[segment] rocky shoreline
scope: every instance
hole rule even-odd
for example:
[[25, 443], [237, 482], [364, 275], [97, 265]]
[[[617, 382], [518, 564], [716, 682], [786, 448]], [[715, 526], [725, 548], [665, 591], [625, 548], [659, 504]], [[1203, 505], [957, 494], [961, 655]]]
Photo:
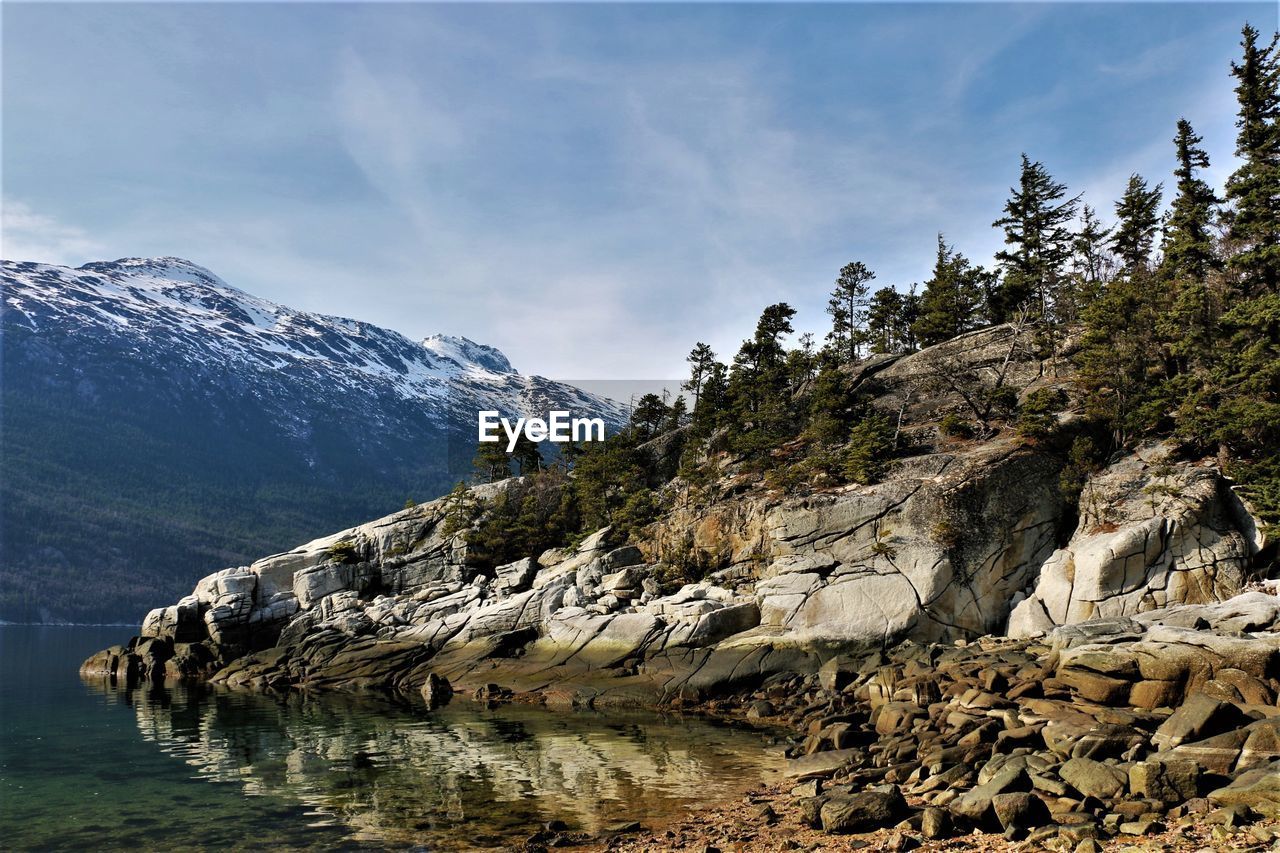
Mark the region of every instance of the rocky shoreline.
[[[1171, 444], [1144, 445], [1100, 464], [1067, 499], [1064, 448], [1005, 430], [978, 440], [943, 435], [938, 419], [961, 404], [948, 393], [919, 393], [939, 360], [1015, 376], [1023, 394], [1063, 386], [1057, 366], [1013, 346], [1009, 328], [996, 326], [911, 355], [872, 358], [849, 375], [850, 391], [874, 392], [877, 407], [898, 412], [906, 453], [874, 484], [779, 489], [766, 476], [728, 457], [704, 460], [716, 473], [709, 486], [673, 475], [679, 431], [638, 448], [664, 476], [662, 515], [628, 539], [604, 527], [576, 543], [496, 566], [468, 540], [489, 505], [527, 498], [521, 478], [481, 485], [202, 579], [187, 598], [148, 613], [138, 637], [86, 660], [83, 676], [125, 686], [164, 679], [205, 680], [235, 688], [274, 691], [376, 690], [438, 704], [452, 689], [489, 702], [534, 701], [556, 708], [639, 706], [712, 714], [790, 732], [793, 785], [762, 799], [778, 820], [759, 820], [751, 847], [788, 825], [832, 839], [869, 834], [876, 844], [1018, 844], [1067, 850], [1162, 836], [1180, 826], [1273, 826], [1280, 815], [1280, 603], [1273, 585], [1275, 547], [1215, 458], [1187, 457]], [[677, 847], [678, 839], [654, 836], [624, 843]], [[584, 842], [554, 833], [535, 844]], [[1071, 416], [1063, 414], [1058, 430], [1070, 438]]]
[[[813, 674], [777, 673], [750, 690], [702, 700], [672, 695], [657, 703], [665, 709], [708, 714], [791, 733], [786, 783], [750, 794], [740, 803], [717, 805], [669, 828], [622, 827], [603, 841], [554, 827], [531, 834], [527, 848], [581, 846], [623, 850], [682, 849], [1040, 849], [1086, 851], [1109, 849], [1276, 849], [1280, 842], [1280, 598], [1270, 586], [1216, 604], [1176, 606], [1124, 618], [1063, 626], [1036, 640], [993, 637], [943, 644], [902, 643], [889, 650], [831, 656]], [[496, 684], [478, 687], [476, 697], [489, 702], [522, 701], [556, 704], [569, 687], [518, 692]], [[166, 641], [150, 637], [134, 644], [143, 660]], [[107, 661], [102, 654], [86, 662], [85, 675], [92, 678]], [[423, 685], [440, 693], [451, 689], [434, 673]]]

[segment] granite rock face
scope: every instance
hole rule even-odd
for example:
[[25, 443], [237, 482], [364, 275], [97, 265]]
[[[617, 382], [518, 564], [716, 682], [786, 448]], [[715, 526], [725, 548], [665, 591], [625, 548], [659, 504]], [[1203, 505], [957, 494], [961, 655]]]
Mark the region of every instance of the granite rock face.
[[[1159, 450], [1122, 460], [1100, 474], [1086, 490], [1079, 527], [1065, 548], [1056, 547], [1065, 512], [1057, 483], [1061, 463], [1053, 454], [1011, 439], [999, 439], [904, 460], [883, 483], [791, 499], [752, 493], [703, 506], [681, 501], [636, 545], [612, 545], [606, 528], [578, 545], [492, 568], [469, 555], [465, 532], [449, 530], [447, 499], [425, 504], [202, 579], [190, 596], [146, 615], [139, 640], [166, 648], [163, 661], [106, 658], [140, 673], [202, 677], [256, 687], [419, 690], [431, 670], [467, 690], [493, 681], [514, 689], [556, 692], [567, 702], [646, 703], [674, 695], [701, 697], [787, 671], [817, 672], [839, 654], [887, 649], [904, 640], [935, 642], [999, 633], [1008, 621], [1014, 636], [1041, 632], [1103, 613], [1123, 621], [1168, 604], [1202, 605], [1228, 598], [1242, 587], [1257, 543], [1232, 493], [1211, 466], [1163, 463]], [[1087, 695], [1106, 700], [1124, 694], [1148, 706], [1187, 689], [1170, 678], [1151, 678], [1134, 687], [1119, 683], [1116, 674], [1082, 667], [1062, 675]], [[670, 584], [669, 562], [692, 555], [716, 569], [698, 583]], [[1237, 598], [1235, 621], [1244, 626], [1271, 618], [1268, 603]], [[1173, 607], [1164, 618], [1194, 628], [1205, 614]], [[514, 480], [475, 488], [476, 497], [490, 498], [513, 486]]]
[[1229, 599], [1243, 589], [1252, 559], [1264, 544], [1245, 507], [1212, 465], [1171, 462], [1166, 447], [1153, 447], [1127, 457], [1091, 479], [1080, 498], [1078, 528], [1065, 547], [1055, 551], [1041, 569], [1033, 591], [1012, 609], [1007, 634], [1017, 637], [1040, 635], [1057, 626], [1095, 619], [1123, 617], [1175, 604], [1201, 604]]
[[757, 637], [789, 643], [831, 643], [880, 648], [905, 637], [926, 640], [987, 633], [1001, 628], [1007, 615], [1005, 603], [1034, 579], [1034, 573], [1056, 547], [1055, 534], [1065, 509], [1056, 484], [1061, 464], [1053, 455], [1007, 440], [996, 440], [981, 446], [927, 454], [903, 461], [884, 483], [780, 501], [753, 495], [692, 509], [678, 509], [657, 524], [651, 541], [642, 546], [655, 561], [693, 553], [697, 562], [718, 566], [713, 580], [751, 590], [762, 614]]

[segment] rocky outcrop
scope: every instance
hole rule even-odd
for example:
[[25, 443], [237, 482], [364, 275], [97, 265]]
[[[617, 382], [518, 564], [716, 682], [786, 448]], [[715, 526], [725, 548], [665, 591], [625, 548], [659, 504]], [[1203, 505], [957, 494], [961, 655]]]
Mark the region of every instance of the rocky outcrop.
[[[452, 529], [450, 498], [426, 504], [203, 579], [177, 604], [150, 611], [134, 644], [86, 661], [87, 670], [118, 678], [203, 677], [242, 687], [419, 690], [432, 671], [464, 690], [496, 683], [515, 691], [539, 691], [565, 703], [651, 704], [675, 696], [704, 696], [757, 684], [780, 672], [814, 673], [841, 654], [887, 649], [902, 641], [949, 641], [1000, 632], [1007, 621], [1016, 636], [1095, 616], [1133, 617], [1166, 604], [1215, 602], [1241, 590], [1256, 542], [1249, 539], [1230, 491], [1211, 465], [1172, 464], [1155, 451], [1123, 460], [1098, 475], [1085, 491], [1079, 528], [1064, 549], [1056, 548], [1065, 509], [1058, 488], [1059, 457], [1013, 438], [998, 438], [904, 459], [884, 482], [789, 498], [753, 491], [706, 505], [678, 496], [673, 509], [636, 546], [611, 544], [607, 528], [578, 545], [495, 567], [484, 566], [468, 551], [465, 532]], [[683, 564], [714, 570], [698, 583], [671, 582]], [[517, 484], [515, 480], [475, 488], [474, 497], [491, 498]], [[1089, 675], [1097, 692], [1108, 686]]]
[[1252, 559], [1264, 545], [1246, 509], [1211, 463], [1173, 462], [1168, 446], [1148, 447], [1116, 463], [1090, 480], [1080, 499], [1079, 524], [1068, 545], [1052, 554], [1041, 570], [1033, 591], [1012, 609], [1007, 634], [1016, 637], [1041, 635], [1054, 627], [1099, 618], [1123, 617], [1174, 604], [1197, 604], [1224, 600], [1242, 591]]

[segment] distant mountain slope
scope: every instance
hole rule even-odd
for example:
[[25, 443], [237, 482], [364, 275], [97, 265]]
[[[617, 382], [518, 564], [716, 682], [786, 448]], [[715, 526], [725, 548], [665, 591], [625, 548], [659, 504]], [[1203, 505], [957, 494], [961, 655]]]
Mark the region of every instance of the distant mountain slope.
[[623, 416], [616, 404], [563, 383], [518, 374], [499, 350], [461, 338], [436, 335], [420, 343], [368, 323], [302, 312], [248, 295], [185, 259], [160, 258], [91, 263], [79, 268], [2, 261], [0, 476], [0, 620], [133, 620], [159, 597], [181, 591], [212, 568], [245, 561], [333, 528], [356, 523], [443, 492], [463, 473], [474, 450], [475, 412], [482, 407], [523, 415], [558, 408], [599, 414], [615, 426]]

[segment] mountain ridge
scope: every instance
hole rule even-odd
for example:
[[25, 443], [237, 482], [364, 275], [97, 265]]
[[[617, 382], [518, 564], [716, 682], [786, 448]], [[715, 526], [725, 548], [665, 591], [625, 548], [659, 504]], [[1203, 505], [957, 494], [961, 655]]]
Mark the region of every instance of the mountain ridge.
[[[619, 404], [555, 380], [518, 373], [499, 349], [442, 333], [417, 343], [400, 333], [358, 320], [300, 311], [247, 293], [190, 260], [165, 257], [93, 262], [77, 268], [31, 262], [2, 261], [4, 481], [0, 511], [0, 560], [8, 570], [0, 584], [0, 618], [16, 621], [110, 621], [142, 611], [157, 585], [177, 590], [210, 569], [287, 546], [302, 537], [390, 511], [409, 498], [429, 500], [469, 474], [478, 408], [525, 416], [560, 407], [600, 415], [613, 427], [626, 419]], [[103, 604], [80, 582], [107, 564], [114, 604]]]

